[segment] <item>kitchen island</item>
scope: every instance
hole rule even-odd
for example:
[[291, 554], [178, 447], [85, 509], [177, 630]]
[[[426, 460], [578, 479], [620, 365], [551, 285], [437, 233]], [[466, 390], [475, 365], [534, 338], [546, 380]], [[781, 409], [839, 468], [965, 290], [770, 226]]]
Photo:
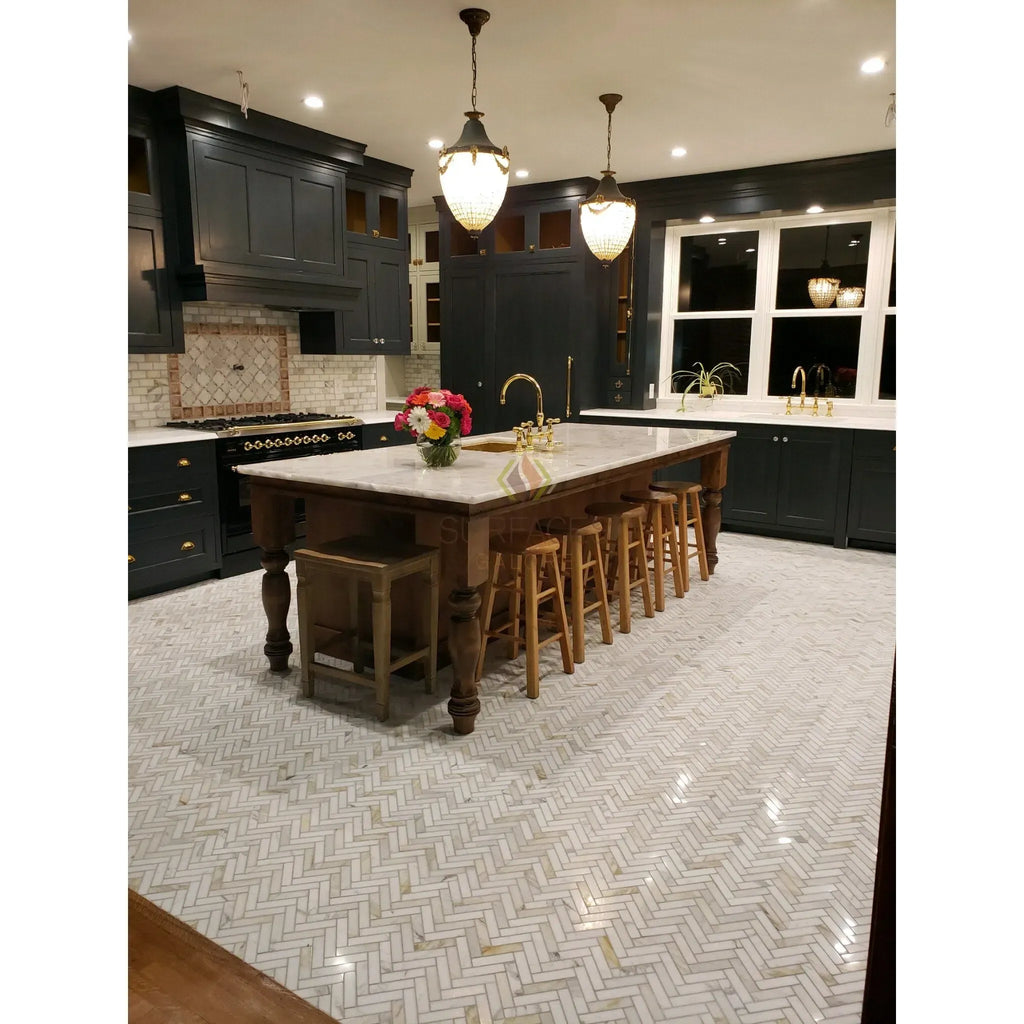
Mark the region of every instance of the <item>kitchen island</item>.
[[[443, 588], [449, 593], [450, 618], [439, 621], [439, 637], [446, 637], [454, 677], [448, 707], [456, 734], [472, 733], [480, 707], [474, 671], [480, 649], [479, 586], [486, 581], [490, 535], [527, 532], [540, 517], [580, 515], [590, 502], [618, 500], [623, 491], [647, 487], [656, 469], [699, 459], [704, 508], [703, 522], [710, 572], [716, 567], [722, 490], [726, 483], [729, 445], [736, 432], [728, 430], [581, 424], [558, 424], [555, 447], [520, 453], [474, 449], [473, 445], [507, 441], [509, 437], [464, 438], [464, 449], [453, 467], [427, 470], [414, 447], [351, 452], [238, 466], [250, 479], [253, 533], [262, 551], [262, 595], [268, 626], [264, 650], [272, 671], [286, 671], [293, 648], [286, 623], [291, 597], [286, 546], [294, 540], [294, 502], [304, 501], [308, 545], [356, 534], [374, 534], [439, 547]], [[395, 608], [394, 629], [401, 629], [404, 608]]]

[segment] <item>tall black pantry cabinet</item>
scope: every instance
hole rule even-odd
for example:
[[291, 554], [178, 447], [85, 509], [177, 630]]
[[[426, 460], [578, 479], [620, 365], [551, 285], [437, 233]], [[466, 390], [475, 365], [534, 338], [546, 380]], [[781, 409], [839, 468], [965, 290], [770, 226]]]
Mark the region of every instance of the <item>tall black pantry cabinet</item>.
[[526, 420], [536, 420], [537, 394], [527, 382], [518, 381], [509, 387], [505, 406], [498, 402], [503, 383], [515, 373], [529, 374], [541, 384], [544, 415], [565, 421], [576, 418], [580, 409], [600, 404], [599, 395], [615, 330], [611, 298], [617, 284], [616, 263], [604, 269], [587, 248], [579, 227], [578, 203], [592, 192], [597, 181], [586, 178], [510, 188], [498, 216], [474, 241], [454, 219], [442, 197], [435, 200], [439, 217], [442, 316], [441, 385], [464, 395], [473, 407], [474, 434], [508, 430]]

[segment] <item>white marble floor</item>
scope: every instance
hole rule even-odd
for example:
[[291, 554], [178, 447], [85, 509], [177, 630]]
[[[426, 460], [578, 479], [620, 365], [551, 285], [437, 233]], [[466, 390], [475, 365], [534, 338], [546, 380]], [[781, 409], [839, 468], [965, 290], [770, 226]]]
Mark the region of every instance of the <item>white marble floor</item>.
[[475, 734], [456, 737], [445, 709], [449, 673], [442, 673], [437, 698], [395, 679], [390, 723], [377, 723], [369, 690], [341, 687], [313, 701], [298, 696], [297, 669], [282, 677], [265, 668], [259, 572], [130, 602], [129, 885], [345, 1024], [473, 1022], [671, 1022], [675, 1024], [859, 1023], [870, 917], [885, 736], [895, 641], [895, 560], [892, 555], [722, 533], [718, 572], [650, 621], [636, 615], [632, 634], [600, 645], [596, 619], [588, 635], [587, 662], [563, 676], [554, 646], [542, 652], [541, 699], [525, 698], [523, 664], [492, 660]]

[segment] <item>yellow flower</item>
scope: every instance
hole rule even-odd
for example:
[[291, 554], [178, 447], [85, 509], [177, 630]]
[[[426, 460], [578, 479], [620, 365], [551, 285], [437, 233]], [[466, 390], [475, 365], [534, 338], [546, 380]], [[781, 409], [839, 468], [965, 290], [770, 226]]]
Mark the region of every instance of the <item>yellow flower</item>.
[[446, 435], [446, 430], [435, 423], [431, 422], [424, 432], [425, 436], [433, 440], [437, 440], [442, 438]]

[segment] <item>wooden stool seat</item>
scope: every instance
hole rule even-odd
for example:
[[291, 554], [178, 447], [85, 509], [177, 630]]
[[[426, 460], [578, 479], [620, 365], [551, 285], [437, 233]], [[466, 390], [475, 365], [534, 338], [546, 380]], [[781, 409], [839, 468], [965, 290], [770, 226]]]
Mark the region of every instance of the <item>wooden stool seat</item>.
[[[302, 694], [312, 698], [316, 676], [375, 688], [378, 718], [383, 721], [389, 717], [390, 674], [419, 659], [425, 662], [426, 692], [435, 693], [436, 683], [440, 555], [436, 548], [366, 536], [354, 536], [295, 551]], [[393, 581], [415, 575], [420, 577], [429, 593], [421, 603], [420, 634], [411, 650], [393, 652], [391, 630], [391, 589]], [[368, 584], [372, 595], [372, 641], [368, 646], [361, 641], [359, 626], [359, 584]], [[317, 654], [353, 663], [351, 670], [315, 662]], [[345, 625], [337, 621], [339, 603], [337, 585], [345, 585]], [[371, 648], [373, 677], [365, 675], [364, 647]]]
[[[662, 480], [651, 484], [652, 490], [669, 491], [675, 494], [678, 502], [678, 543], [683, 571], [684, 590], [688, 591], [690, 587], [689, 560], [697, 557], [701, 581], [709, 581], [709, 571], [705, 538], [703, 531], [700, 497], [702, 493], [702, 485], [696, 482], [683, 480]], [[690, 551], [689, 538], [689, 527], [694, 529], [694, 549]]]
[[[608, 600], [607, 583], [600, 542], [603, 531], [601, 523], [595, 519], [579, 520], [568, 518], [552, 518], [539, 521], [537, 525], [542, 532], [559, 536], [561, 568], [564, 579], [568, 560], [569, 570], [569, 592], [574, 662], [582, 664], [585, 660], [585, 614], [598, 609], [601, 624], [603, 644], [611, 644], [613, 640]], [[587, 584], [592, 584], [597, 599], [587, 603], [586, 599]]]
[[640, 504], [645, 510], [645, 535], [648, 553], [653, 563], [654, 577], [655, 607], [659, 612], [665, 609], [665, 572], [666, 556], [673, 575], [676, 597], [684, 597], [685, 591], [673, 509], [677, 502], [675, 493], [653, 489], [623, 493], [622, 500]]
[[[559, 642], [564, 672], [571, 675], [574, 670], [558, 555], [561, 547], [558, 538], [536, 532], [525, 535], [492, 536], [490, 540], [490, 573], [481, 618], [481, 645], [476, 671], [477, 681], [482, 677], [488, 638], [503, 638], [508, 641], [511, 659], [517, 657], [521, 643], [526, 649], [527, 696], [532, 699], [539, 697], [539, 650], [550, 643]], [[500, 592], [508, 592], [510, 601], [508, 622], [494, 628], [492, 622], [496, 595]], [[553, 634], [540, 641], [541, 624], [553, 629]], [[539, 609], [548, 601], [554, 606], [551, 614], [542, 616]], [[524, 622], [524, 633], [520, 633], [520, 621]]]
[[605, 558], [606, 576], [610, 584], [610, 594], [619, 601], [619, 632], [626, 633], [631, 632], [631, 614], [630, 601], [632, 589], [640, 586], [646, 617], [654, 617], [644, 533], [645, 510], [643, 506], [625, 501], [592, 503], [585, 508], [585, 512], [599, 520], [602, 526], [602, 552]]

